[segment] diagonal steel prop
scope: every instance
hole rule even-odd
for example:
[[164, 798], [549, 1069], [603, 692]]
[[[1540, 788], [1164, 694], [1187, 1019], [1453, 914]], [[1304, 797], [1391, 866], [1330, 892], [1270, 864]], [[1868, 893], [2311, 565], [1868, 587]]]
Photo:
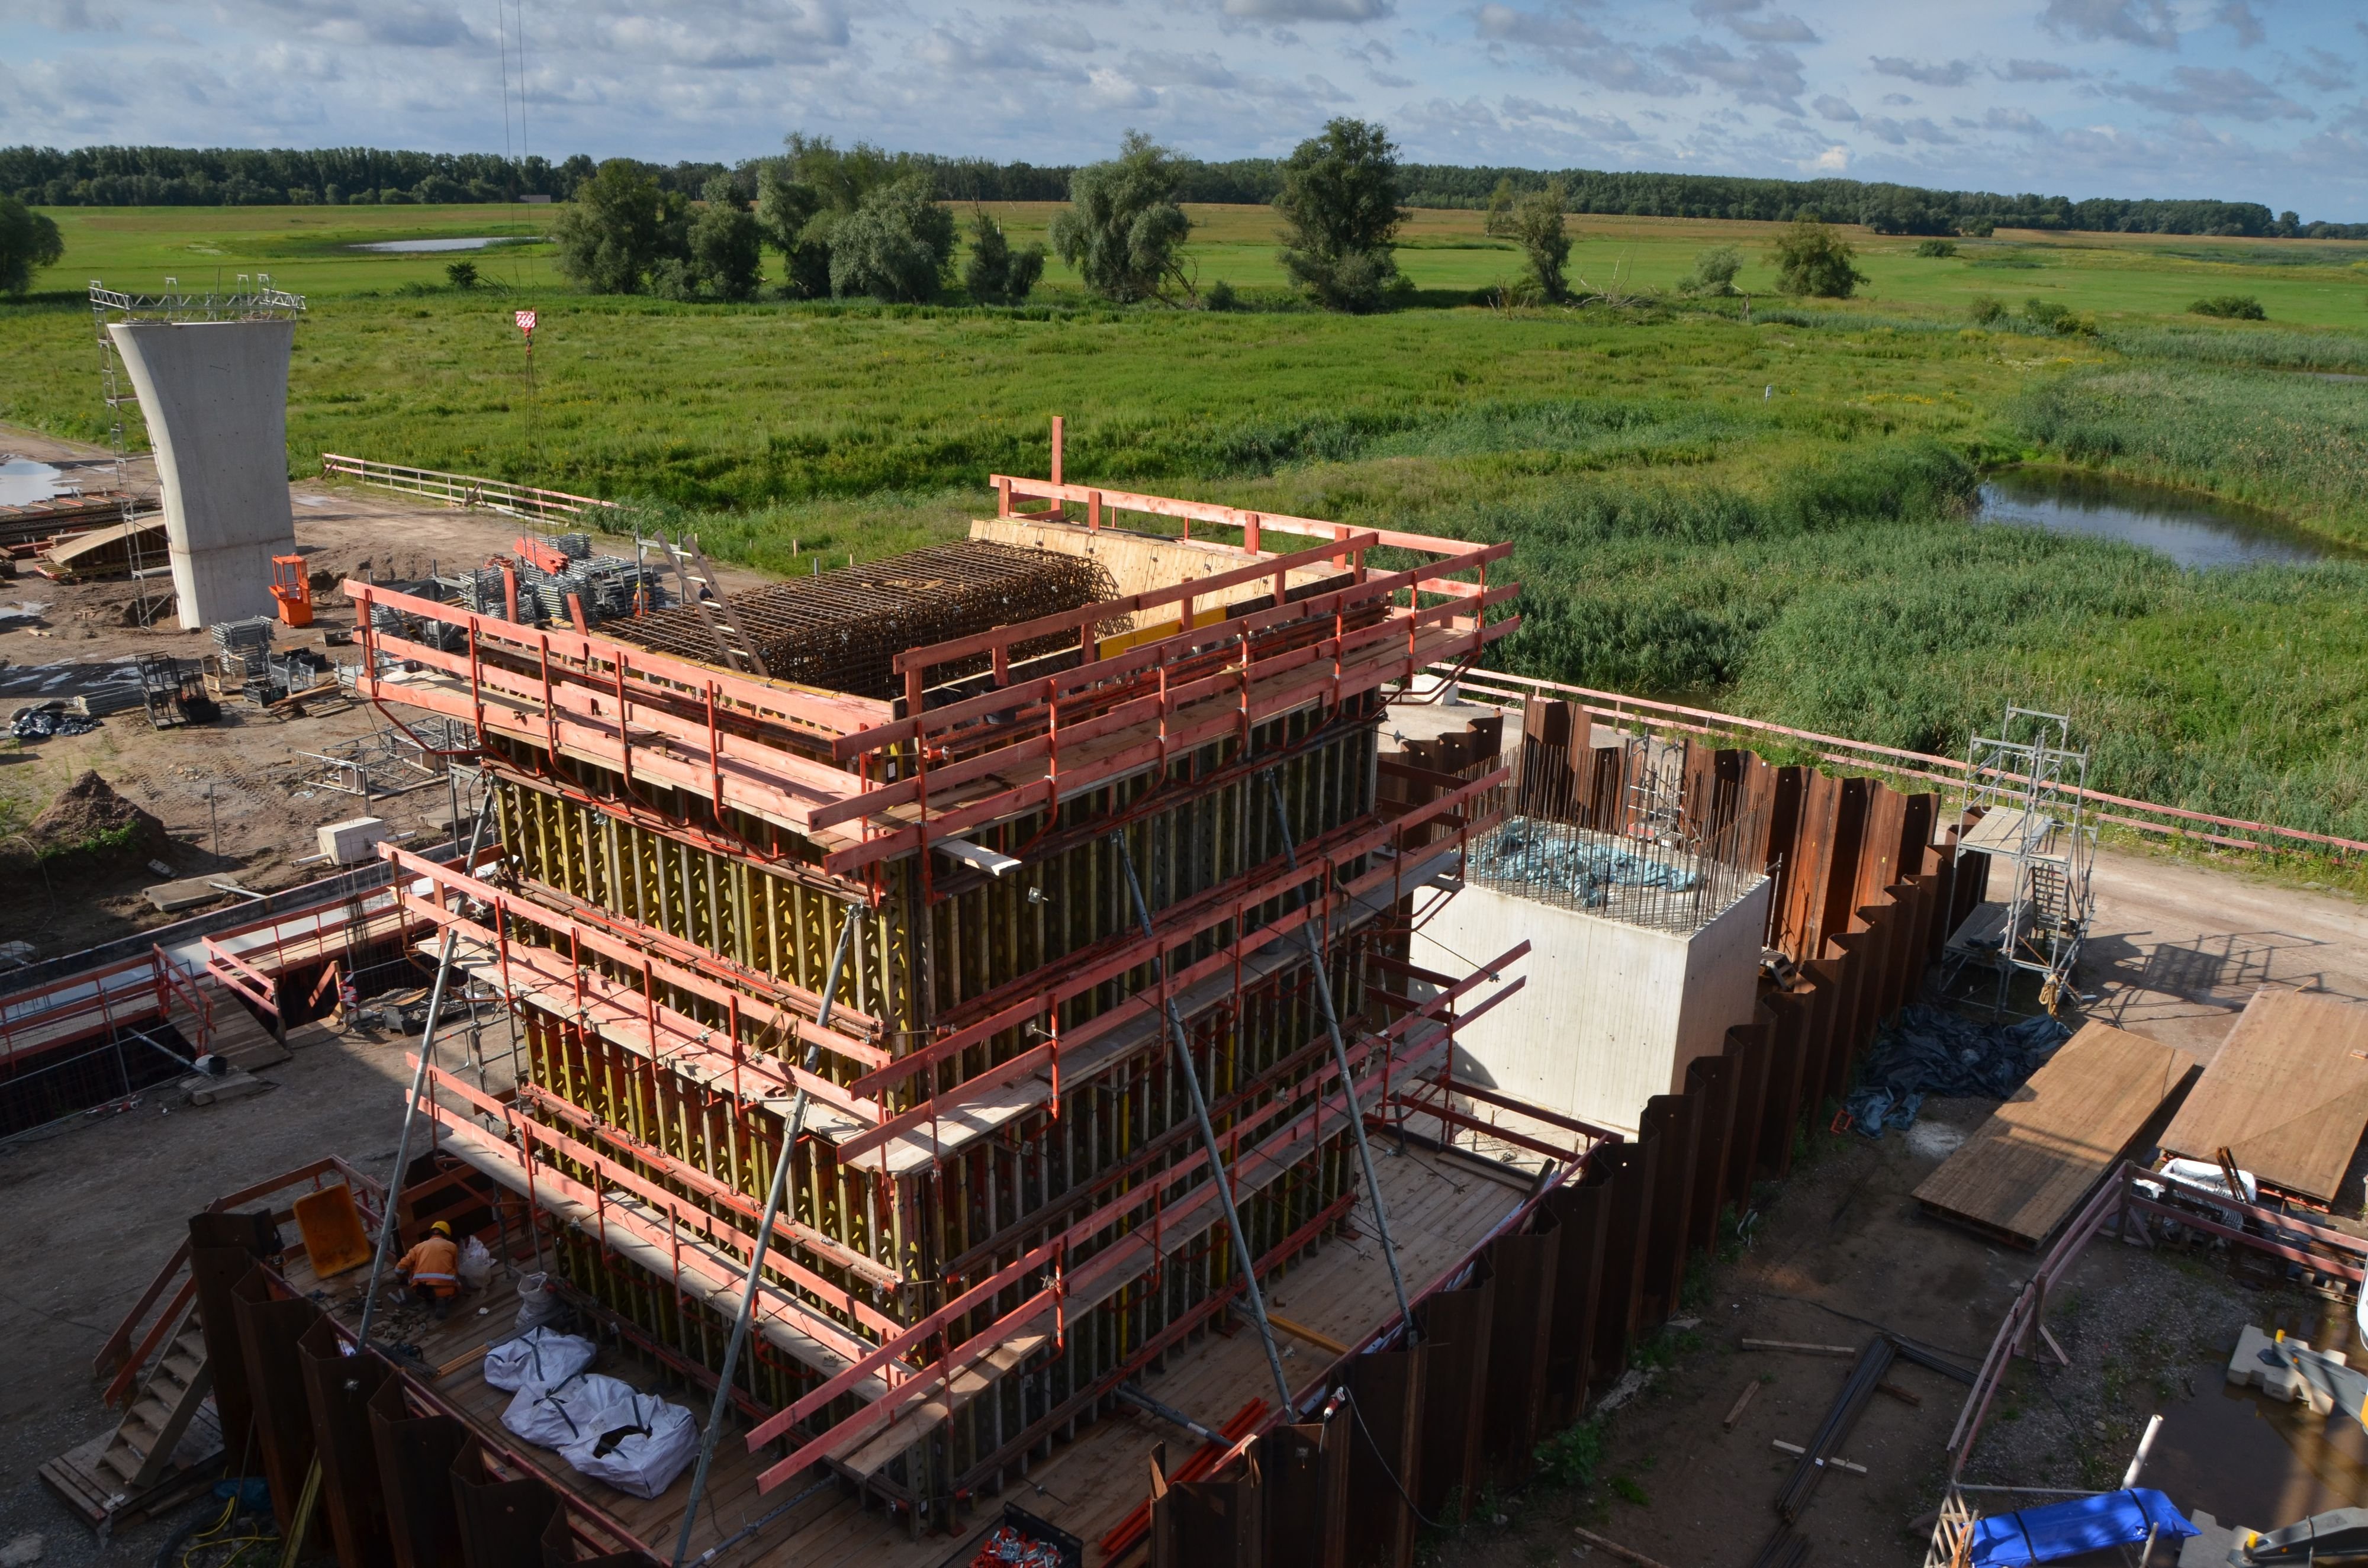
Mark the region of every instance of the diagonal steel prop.
[[1247, 1300], [1258, 1332], [1278, 1394], [1278, 1409], [1290, 1410], [1292, 1399], [1257, 1278], [1255, 1258], [1243, 1228], [1178, 1009], [1172, 997], [1166, 994], [1167, 971], [1164, 950], [1159, 948], [1123, 830], [1110, 835], [1121, 859], [1138, 921], [1146, 940], [1152, 944], [1156, 981], [1161, 992], [1178, 1069], [1189, 1088], [1190, 1103], [1209, 1156], [1210, 1172], [1241, 1272]]

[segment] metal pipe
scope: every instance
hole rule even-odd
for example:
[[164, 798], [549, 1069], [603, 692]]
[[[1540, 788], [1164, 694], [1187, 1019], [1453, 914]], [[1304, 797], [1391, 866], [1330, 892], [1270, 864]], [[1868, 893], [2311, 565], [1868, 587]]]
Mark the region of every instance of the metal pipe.
[[[802, 1086], [796, 1095], [779, 1153], [766, 1206], [755, 1241], [746, 1286], [723, 1360], [672, 1560], [677, 1568], [687, 1560], [698, 1511], [729, 1404], [737, 1362], [751, 1326], [754, 1304], [788, 1184], [788, 1174], [811, 1100], [811, 1092]], [[827, 1028], [839, 980], [864, 904], [848, 904], [839, 939], [826, 978], [816, 1019], [816, 1031]], [[807, 1074], [816, 1071], [821, 1046], [819, 1033], [809, 1043], [803, 1067]]]
[[[1348, 1103], [1348, 1113], [1376, 1225], [1376, 1232], [1387, 1264], [1401, 1318], [1411, 1342], [1419, 1343], [1421, 1335], [1412, 1314], [1397, 1254], [1389, 1228], [1379, 1184], [1354, 1087], [1354, 1082], [1329, 983], [1327, 969], [1315, 937], [1315, 921], [1303, 922], [1301, 931], [1311, 960], [1319, 1001]], [[1288, 864], [1294, 872], [1299, 868], [1276, 773], [1269, 768], [1264, 775]], [[1304, 903], [1305, 894], [1294, 888], [1294, 908]]]
[[[375, 1246], [370, 1275], [364, 1294], [363, 1315], [357, 1332], [357, 1347], [367, 1346], [379, 1302], [379, 1290], [395, 1226], [401, 1191], [420, 1098], [426, 1087], [427, 1071], [433, 1058], [436, 1032], [450, 974], [456, 938], [455, 928], [447, 925], [424, 1027], [420, 1052], [388, 1182], [386, 1201]], [[473, 870], [486, 820], [491, 796], [481, 805], [472, 827], [463, 865]]]
[[[1278, 1409], [1290, 1409], [1292, 1396], [1258, 1281], [1254, 1256], [1243, 1228], [1178, 1009], [1172, 997], [1167, 997], [1165, 1010], [1179, 1070], [1189, 1088], [1191, 1106], [1208, 1153], [1211, 1176], [1242, 1275], [1246, 1298], [1257, 1327], [1278, 1393]], [[1110, 835], [1118, 849], [1140, 926], [1152, 948], [1156, 979], [1164, 994], [1167, 981], [1165, 953], [1159, 947], [1124, 834], [1122, 830]]]

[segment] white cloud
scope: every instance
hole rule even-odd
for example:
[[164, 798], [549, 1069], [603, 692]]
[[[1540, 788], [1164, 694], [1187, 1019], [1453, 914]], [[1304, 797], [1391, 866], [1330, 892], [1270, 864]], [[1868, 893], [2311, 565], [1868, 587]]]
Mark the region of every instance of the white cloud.
[[2250, 0], [2226, 0], [2213, 12], [2214, 20], [2228, 27], [2235, 32], [2240, 47], [2252, 48], [2263, 42], [2266, 37], [2266, 29], [2260, 17], [2254, 10]]
[[1848, 148], [1839, 144], [1834, 144], [1824, 149], [1813, 159], [1799, 165], [1804, 173], [1816, 175], [1839, 175], [1847, 172], [1850, 166], [1851, 154]]
[[2180, 40], [2175, 17], [2168, 0], [2048, 0], [2040, 21], [2051, 32], [2084, 40], [2114, 40], [2155, 48], [2176, 49]]
[[1795, 116], [1801, 112], [1797, 100], [1806, 85], [1802, 61], [1789, 51], [1770, 45], [1755, 45], [1740, 57], [1731, 52], [1725, 46], [1696, 39], [1657, 48], [1655, 56], [1682, 74], [1702, 78], [1725, 88], [1739, 103], [1763, 105]]
[[1904, 145], [1910, 142], [1932, 145], [1954, 145], [1960, 140], [1926, 117], [1905, 121], [1885, 117], [1878, 117], [1862, 120], [1862, 128], [1885, 142], [1894, 145]]
[[1394, 10], [1393, 0], [1224, 0], [1224, 9], [1228, 16], [1273, 20], [1317, 22], [1371, 22], [1387, 17]]
[[2256, 122], [2280, 119], [2316, 119], [2314, 111], [2290, 99], [2241, 68], [2214, 69], [2181, 66], [2172, 72], [2172, 84], [2157, 86], [2122, 83], [2110, 89], [2116, 95], [2152, 108], [2179, 115], [2229, 117]]
[[1907, 79], [1929, 85], [1957, 86], [1969, 81], [1975, 68], [1971, 61], [1959, 59], [1935, 63], [1898, 57], [1875, 56], [1870, 62], [1877, 74]]
[[1855, 122], [1861, 118], [1858, 112], [1846, 99], [1826, 93], [1816, 97], [1812, 106], [1820, 118], [1835, 122]]

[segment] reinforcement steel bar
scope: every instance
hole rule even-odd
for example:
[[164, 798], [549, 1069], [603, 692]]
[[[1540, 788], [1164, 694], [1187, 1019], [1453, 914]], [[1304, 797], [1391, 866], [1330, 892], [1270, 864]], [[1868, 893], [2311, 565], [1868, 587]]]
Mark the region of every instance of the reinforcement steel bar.
[[[1261, 609], [1204, 622], [1115, 654], [1098, 657], [1064, 670], [1010, 683], [833, 741], [832, 754], [843, 762], [881, 747], [986, 722], [1015, 709], [1051, 704], [1212, 652], [1247, 645], [1263, 633], [1385, 609], [1401, 626], [1418, 613], [1431, 617], [1424, 624], [1467, 616], [1474, 607], [1452, 605], [1408, 608], [1391, 604], [1394, 594], [1415, 588], [1426, 568], [1369, 577], [1360, 583]], [[918, 674], [935, 662], [962, 657], [981, 637], [911, 653], [908, 673]], [[1466, 547], [1466, 554], [1445, 565], [1454, 569], [1480, 569], [1508, 552], [1508, 546]], [[1083, 625], [1133, 600], [1089, 607], [1049, 620]], [[1195, 581], [1200, 592], [1226, 580], [1224, 575]], [[1024, 626], [983, 634], [985, 640], [1029, 631]], [[1491, 603], [1501, 603], [1513, 590], [1489, 590]], [[1180, 590], [1162, 591], [1181, 598]]]
[[[1318, 548], [1292, 555], [1252, 561], [1241, 567], [1111, 600], [997, 626], [987, 631], [910, 648], [897, 653], [892, 665], [896, 673], [923, 672], [981, 653], [1048, 638], [1172, 604], [1185, 607], [1185, 619], [1194, 600], [1235, 585], [1261, 581], [1293, 570], [1322, 565], [1339, 551]], [[1342, 542], [1348, 552], [1356, 559], [1381, 542], [1372, 532], [1357, 531]], [[1323, 616], [1334, 613], [1338, 606], [1311, 604], [1296, 607], [1302, 614]]]

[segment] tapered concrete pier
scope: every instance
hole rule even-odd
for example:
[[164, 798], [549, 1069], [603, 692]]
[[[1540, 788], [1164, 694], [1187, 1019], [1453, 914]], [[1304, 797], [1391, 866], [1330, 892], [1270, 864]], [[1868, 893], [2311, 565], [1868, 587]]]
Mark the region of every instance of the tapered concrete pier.
[[286, 319], [211, 322], [123, 321], [107, 324], [130, 377], [153, 442], [164, 498], [172, 573], [181, 626], [195, 629], [223, 620], [273, 613], [271, 557], [294, 551], [286, 460], [286, 401], [294, 323]]

